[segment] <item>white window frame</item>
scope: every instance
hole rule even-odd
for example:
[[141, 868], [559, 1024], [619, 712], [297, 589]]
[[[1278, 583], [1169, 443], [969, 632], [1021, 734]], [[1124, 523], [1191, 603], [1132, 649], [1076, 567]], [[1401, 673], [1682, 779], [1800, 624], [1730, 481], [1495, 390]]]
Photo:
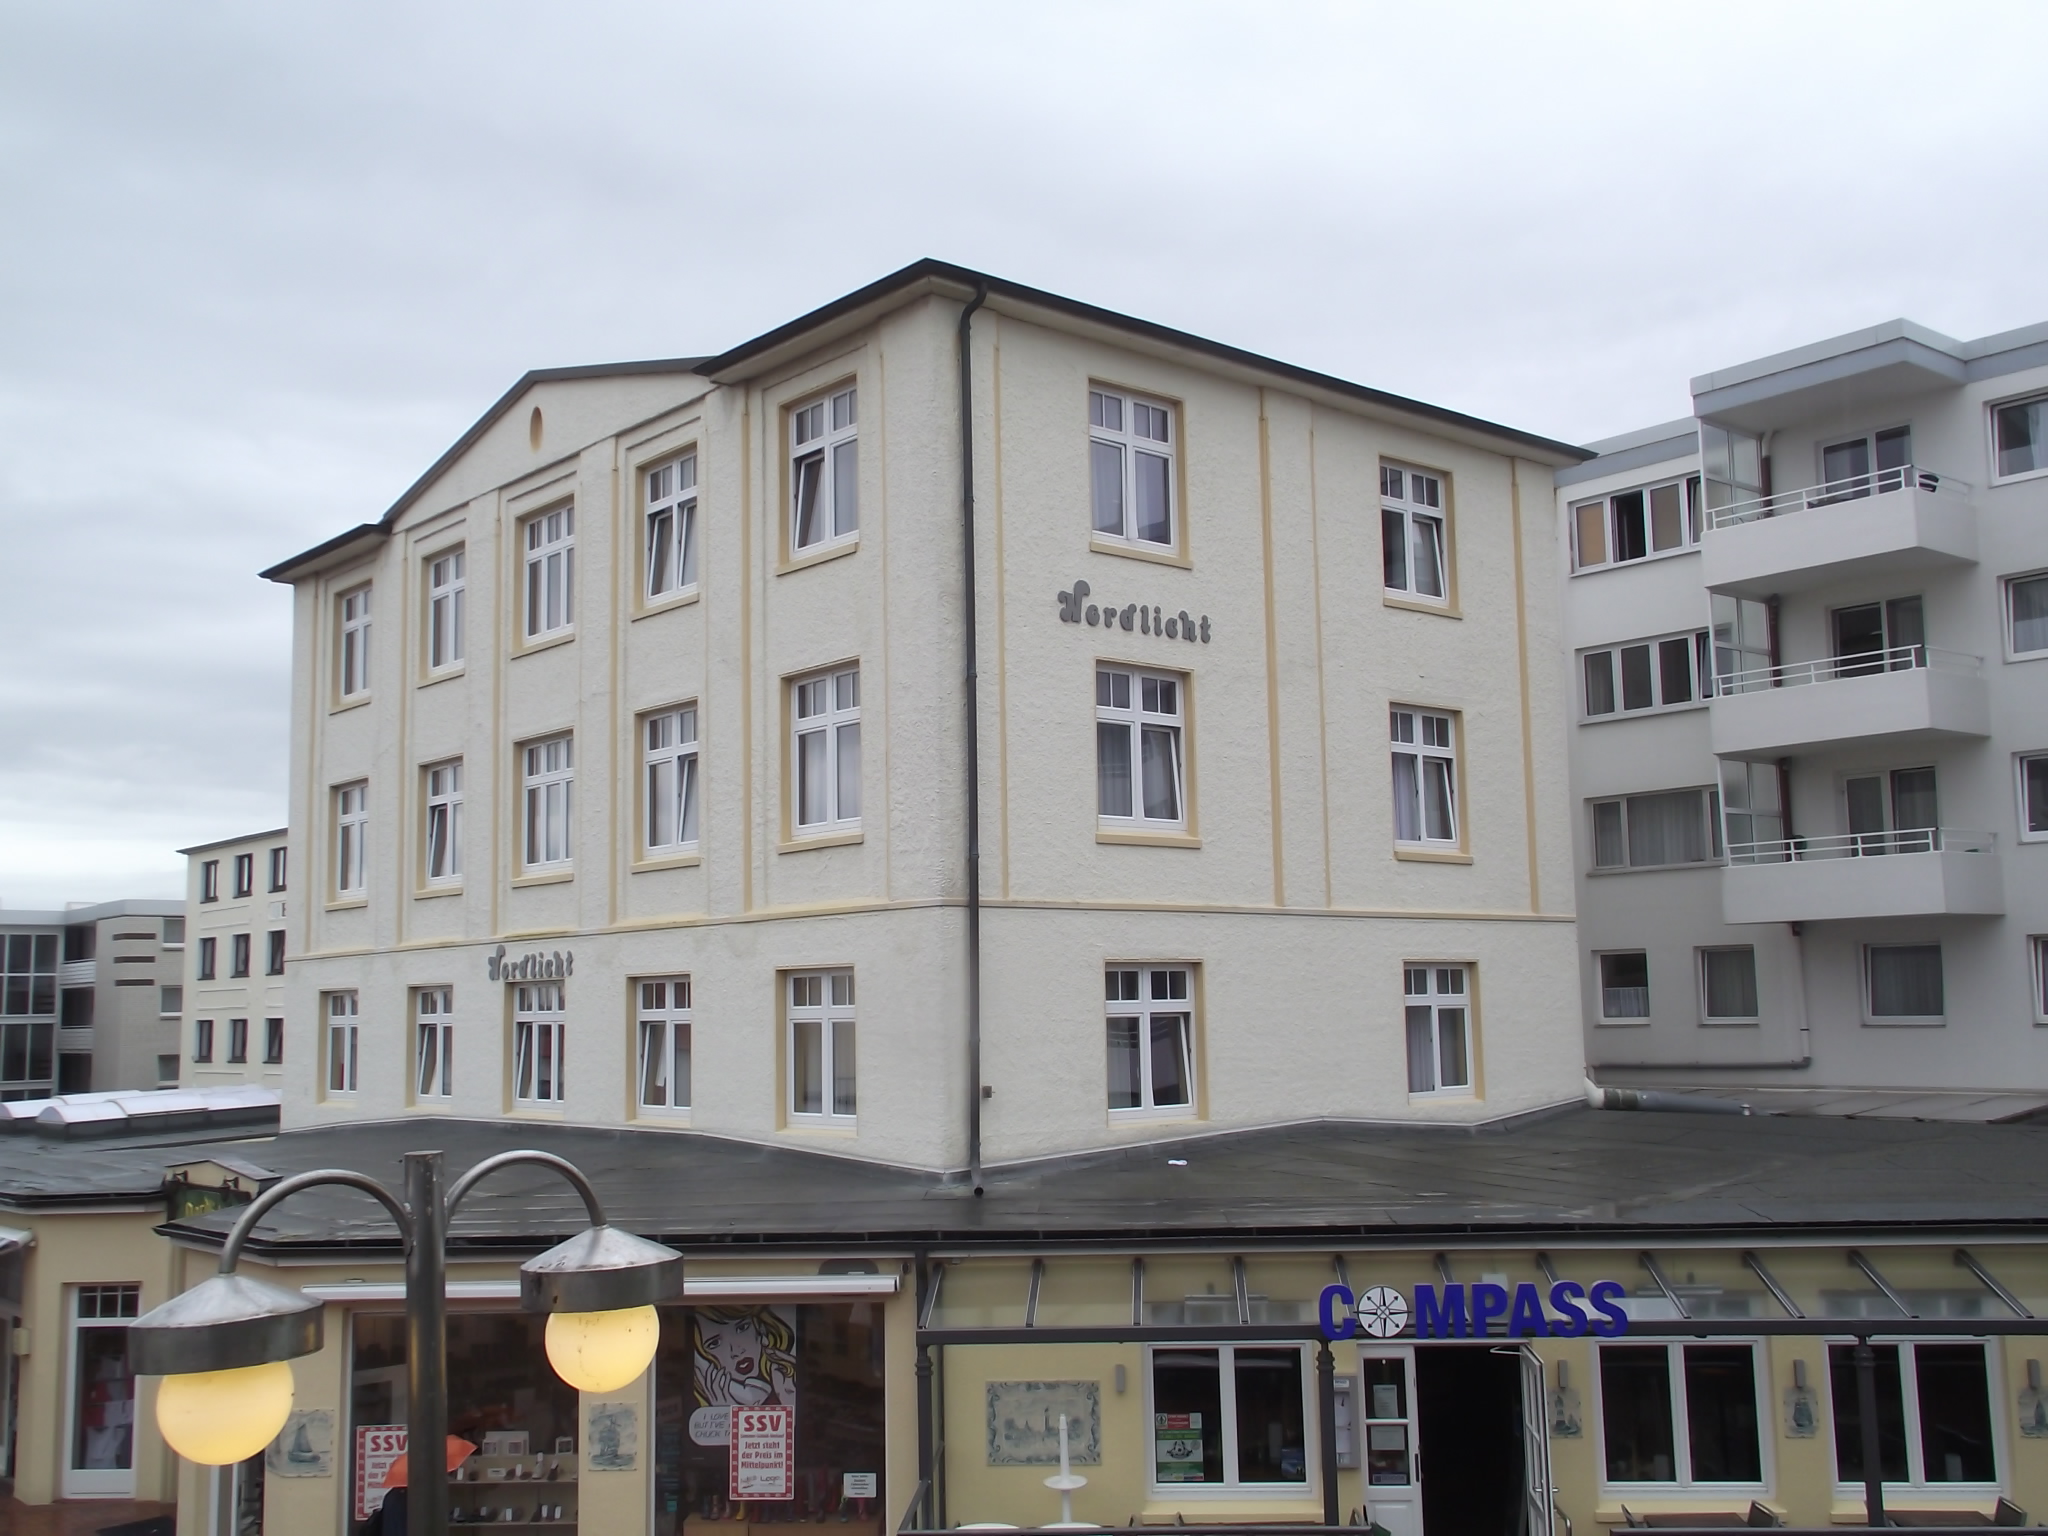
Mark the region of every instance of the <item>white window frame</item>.
[[520, 982], [513, 987], [512, 1092], [514, 1107], [533, 1109], [560, 1109], [565, 1104], [566, 1028], [565, 988], [560, 981]]
[[[1096, 670], [1097, 769], [1098, 821], [1103, 829], [1174, 833], [1185, 832], [1188, 822], [1186, 730], [1189, 680], [1186, 674], [1099, 664]], [[1148, 741], [1163, 742], [1169, 757], [1174, 815], [1152, 816], [1145, 783], [1145, 748]], [[1118, 815], [1107, 806], [1103, 770], [1105, 746], [1121, 732], [1131, 813]]]
[[[1390, 752], [1390, 780], [1394, 818], [1394, 841], [1397, 848], [1430, 851], [1455, 851], [1463, 848], [1463, 825], [1459, 807], [1460, 776], [1458, 750], [1459, 721], [1456, 712], [1395, 703], [1389, 710]], [[1430, 790], [1433, 776], [1438, 773], [1444, 808], [1449, 814], [1449, 836], [1442, 836], [1429, 830]], [[1411, 810], [1419, 836], [1402, 836], [1403, 809]], [[1409, 798], [1403, 784], [1403, 760], [1414, 792]], [[1443, 765], [1432, 770], [1431, 763]]]
[[2006, 474], [2000, 472], [2000, 461], [1997, 418], [2000, 411], [2017, 406], [2039, 403], [2048, 414], [2048, 395], [2039, 391], [1987, 403], [1985, 418], [1989, 456], [1990, 484], [1997, 485], [2015, 483], [2048, 475], [2048, 453], [2044, 453], [2042, 467]]
[[695, 853], [701, 844], [701, 767], [698, 708], [694, 702], [640, 715], [638, 725], [642, 756], [642, 835], [644, 856], [657, 859]]
[[[1688, 786], [1669, 790], [1652, 790], [1624, 796], [1604, 796], [1588, 801], [1591, 861], [1588, 872], [1599, 874], [1621, 874], [1663, 869], [1695, 869], [1716, 867], [1725, 860], [1718, 788], [1713, 786]], [[1702, 809], [1707, 833], [1707, 858], [1652, 864], [1634, 864], [1627, 862], [1630, 846], [1628, 827], [1629, 805], [1632, 801], [1680, 794], [1706, 796]], [[1620, 806], [1619, 821], [1624, 860], [1621, 864], [1598, 864], [1600, 810], [1607, 806]]]
[[523, 557], [522, 622], [524, 641], [529, 644], [574, 632], [575, 559], [574, 502], [537, 512], [519, 523], [519, 542]]
[[[1648, 956], [1646, 949], [1621, 949], [1617, 950], [1601, 950], [1593, 952], [1597, 1016], [1603, 1025], [1641, 1025], [1650, 1022], [1653, 998], [1649, 978]], [[1608, 1013], [1608, 993], [1613, 992], [1633, 991], [1638, 989], [1608, 986], [1606, 961], [1620, 958], [1641, 957], [1644, 970], [1643, 1009], [1641, 1013]]]
[[548, 873], [572, 868], [574, 856], [574, 733], [564, 733], [520, 744], [522, 802], [520, 837], [521, 870], [525, 873]]
[[2048, 1025], [2048, 935], [2032, 935], [2028, 940], [2033, 1017], [2036, 1025]]
[[[1449, 477], [1442, 472], [1384, 460], [1379, 464], [1383, 583], [1386, 591], [1405, 601], [1448, 609], [1452, 603], [1453, 582], [1448, 499]], [[1423, 564], [1432, 564], [1436, 593], [1427, 592], [1419, 577]], [[1390, 558], [1397, 526], [1401, 558], [1398, 582]], [[1418, 544], [1423, 528], [1429, 536]], [[1433, 542], [1433, 560], [1428, 547]]]
[[[1707, 629], [1696, 629], [1586, 649], [1579, 653], [1577, 677], [1581, 723], [1591, 724], [1705, 707], [1710, 701], [1713, 686], [1711, 636]], [[1645, 651], [1652, 703], [1630, 707], [1625, 702], [1625, 652]], [[1686, 660], [1688, 697], [1674, 701], [1667, 697], [1665, 661], [1672, 648], [1682, 648]], [[1593, 675], [1596, 658], [1603, 658], [1611, 708], [1597, 712], [1593, 709]]]
[[440, 675], [460, 670], [466, 658], [466, 547], [460, 545], [426, 556], [428, 606], [425, 630], [426, 668], [429, 675]]
[[330, 1098], [353, 1097], [360, 1090], [360, 1017], [359, 994], [351, 989], [321, 994], [323, 1097]]
[[332, 792], [335, 833], [335, 873], [334, 888], [337, 898], [350, 899], [363, 897], [367, 890], [367, 836], [368, 832], [367, 779], [335, 786]]
[[451, 986], [415, 988], [413, 994], [414, 1015], [413, 1090], [415, 1101], [431, 1103], [447, 1102], [453, 1098], [452, 1073], [453, 1011]]
[[351, 701], [368, 696], [370, 689], [372, 584], [365, 583], [336, 596], [337, 648], [336, 667], [337, 693], [340, 700]]
[[[792, 1125], [854, 1128], [857, 1123], [857, 1014], [854, 971], [850, 968], [784, 972], [782, 976], [788, 1068], [785, 1087], [788, 1119]], [[802, 1108], [801, 1060], [804, 1054], [799, 1043], [802, 1030], [816, 1028], [818, 1041], [818, 1063], [821, 1074], [817, 1111]], [[842, 1038], [851, 1067], [849, 1108], [842, 1109], [839, 1091]]]
[[2048, 780], [2044, 780], [2039, 798], [2044, 826], [2037, 830], [2032, 828], [2030, 814], [2035, 807], [2028, 788], [2028, 767], [2039, 763], [2043, 775], [2048, 775], [2048, 752], [2034, 751], [2014, 754], [2017, 827], [2017, 839], [2022, 842], [2048, 842]]
[[[791, 722], [789, 776], [791, 826], [798, 838], [857, 831], [861, 825], [861, 775], [860, 666], [856, 664], [825, 669], [793, 678], [787, 683]], [[808, 806], [805, 791], [813, 771], [821, 775], [822, 802]], [[819, 819], [804, 819], [812, 809], [823, 812]]]
[[[1313, 1394], [1314, 1365], [1306, 1345], [1295, 1345], [1285, 1340], [1236, 1344], [1193, 1340], [1146, 1346], [1143, 1361], [1147, 1427], [1157, 1424], [1155, 1355], [1162, 1350], [1217, 1350], [1224, 1480], [1214, 1483], [1161, 1483], [1156, 1481], [1157, 1465], [1154, 1442], [1148, 1442], [1146, 1453], [1146, 1484], [1151, 1499], [1185, 1499], [1191, 1502], [1237, 1498], [1252, 1490], [1265, 1495], [1281, 1494], [1311, 1502], [1320, 1494], [1321, 1458], [1319, 1443], [1320, 1425]], [[1238, 1454], [1235, 1354], [1239, 1348], [1258, 1350], [1300, 1349], [1302, 1355], [1304, 1478], [1299, 1482], [1249, 1482], [1237, 1478]]]
[[[1707, 517], [1702, 476], [1692, 473], [1619, 488], [1605, 494], [1572, 502], [1567, 512], [1573, 574], [1640, 566], [1656, 560], [1688, 554], [1697, 551]], [[1617, 556], [1625, 513], [1615, 502], [1626, 497], [1640, 497], [1644, 554], [1623, 559]], [[1660, 548], [1655, 544], [1656, 492], [1676, 490], [1680, 542]], [[1603, 557], [1590, 562], [1584, 558], [1585, 513], [1599, 507]]]
[[[2004, 576], [2000, 582], [2002, 639], [2008, 661], [2027, 661], [2048, 659], [2048, 646], [2026, 650], [2019, 649], [2016, 642], [2013, 596], [2015, 587], [2023, 583], [2041, 582], [2048, 585], [2048, 571], [2037, 570]], [[2037, 473], [2048, 475], [2048, 469]]]
[[[1936, 938], [1922, 941], [1900, 941], [1885, 943], [1866, 943], [1859, 946], [1860, 1000], [1863, 1024], [1867, 1027], [1922, 1027], [1941, 1026], [1947, 1024], [1946, 1005], [1948, 985], [1946, 975], [1946, 946]], [[1934, 948], [1940, 957], [1944, 1012], [1932, 1015], [1876, 1014], [1872, 992], [1872, 953], [1880, 949], [1922, 949]]]
[[[1692, 1340], [1623, 1339], [1597, 1345], [1593, 1364], [1597, 1467], [1603, 1492], [1648, 1499], [1661, 1495], [1700, 1493], [1733, 1497], [1766, 1494], [1772, 1480], [1774, 1427], [1768, 1364], [1759, 1339], [1718, 1337]], [[1711, 1482], [1693, 1477], [1684, 1351], [1689, 1347], [1742, 1347], [1750, 1350], [1753, 1390], [1755, 1394], [1759, 1479], [1741, 1482]], [[1609, 1348], [1661, 1347], [1666, 1349], [1673, 1447], [1673, 1479], [1661, 1481], [1641, 1480], [1621, 1481], [1609, 1479], [1604, 1408], [1605, 1378], [1600, 1361]]]
[[[1476, 1097], [1477, 1076], [1473, 968], [1469, 963], [1410, 960], [1403, 963], [1403, 1028], [1404, 1056], [1410, 1100]], [[1462, 1082], [1445, 1083], [1443, 1068], [1447, 1013], [1461, 1016], [1449, 1026], [1459, 1031], [1464, 1073]], [[1414, 1029], [1421, 1022], [1414, 1014], [1426, 1010], [1429, 1035], [1429, 1088], [1415, 1087]]]
[[693, 448], [649, 466], [643, 471], [644, 507], [642, 520], [643, 600], [651, 606], [681, 598], [697, 591], [699, 579], [697, 456]]
[[[1756, 1024], [1761, 1020], [1761, 976], [1757, 968], [1756, 949], [1754, 945], [1731, 945], [1702, 945], [1695, 950], [1695, 962], [1699, 991], [1700, 1018], [1703, 1025], [1716, 1026]], [[1749, 1015], [1724, 1015], [1712, 1013], [1710, 1005], [1711, 996], [1708, 978], [1708, 956], [1722, 953], [1747, 953], [1750, 957], [1752, 991], [1756, 994], [1757, 1010]]]
[[[1177, 470], [1178, 409], [1168, 401], [1091, 383], [1089, 403], [1089, 443], [1090, 528], [1093, 538], [1137, 549], [1172, 551], [1179, 547], [1180, 524]], [[1140, 457], [1159, 462], [1164, 479], [1166, 523], [1164, 538], [1153, 537], [1139, 527]], [[1108, 451], [1116, 453], [1115, 475], [1117, 494], [1112, 526], [1101, 496], [1108, 473]]]
[[[1969, 1336], [1933, 1338], [1904, 1337], [1873, 1338], [1876, 1347], [1898, 1347], [1909, 1481], [1903, 1483], [1885, 1482], [1882, 1486], [1888, 1498], [1895, 1495], [1911, 1498], [1938, 1496], [1970, 1503], [2001, 1498], [2012, 1461], [2005, 1419], [2011, 1400], [2002, 1388], [2001, 1355], [1996, 1339]], [[1925, 1474], [1923, 1442], [1915, 1350], [1921, 1345], [1976, 1344], [1984, 1350], [1988, 1416], [1991, 1423], [1995, 1478], [1989, 1482], [1927, 1481]], [[1865, 1484], [1833, 1481], [1839, 1467], [1832, 1407], [1832, 1349], [1854, 1346], [1854, 1338], [1831, 1336], [1823, 1338], [1822, 1373], [1828, 1384], [1829, 1418], [1827, 1453], [1835, 1497], [1841, 1501], [1860, 1500]]]
[[[84, 1329], [127, 1328], [141, 1312], [139, 1282], [93, 1282], [66, 1286], [64, 1374], [60, 1493], [67, 1499], [134, 1495], [143, 1433], [139, 1376], [131, 1373], [129, 1464], [126, 1468], [93, 1469], [76, 1467], [77, 1417], [83, 1405], [79, 1402], [79, 1338]], [[99, 1293], [117, 1290], [125, 1294], [111, 1298], [117, 1308], [113, 1316], [82, 1317], [81, 1297], [87, 1289]]]
[[[857, 542], [859, 535], [859, 475], [857, 385], [850, 384], [808, 398], [787, 411], [789, 515], [786, 531], [790, 556], [798, 557]], [[807, 485], [815, 517], [807, 540], [804, 519]]]
[[636, 1002], [636, 1103], [640, 1111], [687, 1120], [691, 1109], [693, 1082], [693, 981], [688, 973], [668, 976], [638, 978], [631, 982]]
[[[1125, 1106], [1107, 1103], [1107, 1114], [1112, 1121], [1195, 1118], [1198, 1105], [1195, 966], [1188, 963], [1113, 962], [1104, 967], [1104, 1012], [1107, 1085], [1115, 1085], [1115, 1054], [1117, 1048], [1110, 1031], [1127, 1021], [1135, 1026], [1138, 1104]], [[1160, 1103], [1155, 1100], [1154, 1019], [1179, 1019], [1180, 1051], [1186, 1098], [1182, 1103]]]
[[422, 856], [425, 884], [429, 887], [453, 887], [462, 885], [462, 853], [464, 786], [464, 759], [457, 757], [425, 765], [422, 770], [424, 818]]

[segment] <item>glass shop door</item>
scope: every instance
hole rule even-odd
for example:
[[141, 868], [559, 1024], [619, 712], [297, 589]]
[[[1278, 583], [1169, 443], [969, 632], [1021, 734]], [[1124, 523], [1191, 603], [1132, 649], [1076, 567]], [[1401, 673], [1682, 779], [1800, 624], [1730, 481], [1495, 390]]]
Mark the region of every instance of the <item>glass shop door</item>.
[[1413, 1347], [1375, 1345], [1361, 1349], [1359, 1367], [1360, 1387], [1355, 1419], [1360, 1427], [1361, 1467], [1364, 1479], [1367, 1523], [1376, 1523], [1394, 1536], [1423, 1536], [1416, 1443]]

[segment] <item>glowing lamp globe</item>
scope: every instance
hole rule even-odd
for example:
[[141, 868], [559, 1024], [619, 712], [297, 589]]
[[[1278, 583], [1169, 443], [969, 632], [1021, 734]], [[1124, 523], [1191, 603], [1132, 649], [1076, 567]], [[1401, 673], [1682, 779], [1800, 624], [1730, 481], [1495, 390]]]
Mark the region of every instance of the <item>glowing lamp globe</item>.
[[160, 1382], [156, 1407], [158, 1425], [167, 1444], [192, 1463], [215, 1466], [239, 1463], [262, 1451], [284, 1428], [294, 1400], [294, 1376], [288, 1360], [237, 1368], [164, 1376]]
[[587, 1393], [615, 1392], [638, 1378], [652, 1362], [659, 1342], [660, 1326], [657, 1310], [652, 1304], [618, 1310], [590, 1312], [557, 1312], [549, 1315], [545, 1336], [547, 1355], [557, 1374], [569, 1385]]

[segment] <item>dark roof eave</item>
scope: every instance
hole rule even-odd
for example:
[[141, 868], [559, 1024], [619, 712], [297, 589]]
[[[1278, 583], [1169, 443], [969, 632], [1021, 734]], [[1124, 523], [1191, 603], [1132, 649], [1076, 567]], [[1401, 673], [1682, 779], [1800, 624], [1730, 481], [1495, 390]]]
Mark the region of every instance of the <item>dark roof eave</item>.
[[1345, 380], [1206, 338], [932, 258], [925, 258], [701, 363], [697, 371], [717, 381], [741, 377], [744, 365], [903, 291], [942, 282], [970, 289], [985, 285], [990, 294], [1191, 351], [1385, 409], [1533, 449], [1539, 458], [1574, 464], [1595, 456], [1588, 449]]

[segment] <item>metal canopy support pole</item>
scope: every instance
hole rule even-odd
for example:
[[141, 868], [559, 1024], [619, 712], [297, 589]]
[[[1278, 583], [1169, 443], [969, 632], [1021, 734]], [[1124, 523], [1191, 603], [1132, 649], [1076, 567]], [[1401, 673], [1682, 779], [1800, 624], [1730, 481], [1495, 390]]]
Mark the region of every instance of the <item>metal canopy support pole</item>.
[[1857, 1335], [1854, 1353], [1857, 1381], [1866, 1508], [1866, 1526], [1882, 1527], [1887, 1524], [1883, 1500], [1883, 1476], [1877, 1402], [1875, 1356], [1868, 1333]]
[[445, 1243], [446, 1233], [442, 1152], [430, 1151], [404, 1154], [405, 1199], [412, 1219], [406, 1261], [408, 1420], [408, 1531], [419, 1536], [447, 1536], [449, 1507], [446, 1458], [447, 1414]]
[[1971, 1271], [2017, 1318], [2030, 1319], [2034, 1316], [2018, 1298], [2002, 1284], [1966, 1249], [1955, 1250], [1954, 1263]]
[[1318, 1393], [1321, 1476], [1323, 1487], [1323, 1521], [1326, 1526], [1337, 1526], [1340, 1522], [1340, 1504], [1338, 1483], [1337, 1430], [1334, 1357], [1328, 1339], [1319, 1343], [1316, 1362]]
[[[934, 1472], [934, 1421], [932, 1348], [928, 1343], [919, 1342], [916, 1352], [915, 1370], [917, 1423], [918, 1469], [921, 1482], [920, 1501], [922, 1508], [916, 1510], [917, 1523], [928, 1530], [935, 1527]], [[928, 1264], [925, 1255], [920, 1253], [914, 1257], [919, 1327], [928, 1327], [943, 1269], [935, 1270]]]

